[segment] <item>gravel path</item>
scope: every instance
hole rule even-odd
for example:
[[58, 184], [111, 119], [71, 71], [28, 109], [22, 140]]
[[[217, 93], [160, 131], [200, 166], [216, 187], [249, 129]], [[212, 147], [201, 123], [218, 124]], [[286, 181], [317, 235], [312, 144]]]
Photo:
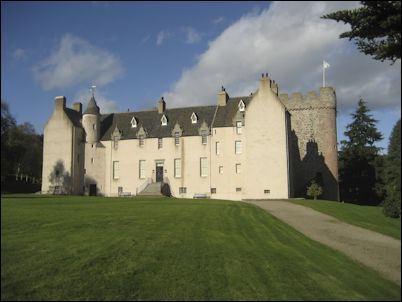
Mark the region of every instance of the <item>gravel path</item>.
[[333, 217], [321, 213], [310, 208], [298, 205], [285, 201], [268, 200], [266, 201], [247, 201], [247, 202], [258, 206], [266, 210], [276, 217], [293, 227], [308, 237], [342, 252], [352, 258], [377, 271], [384, 277], [400, 285], [401, 285], [401, 241], [385, 235], [345, 223]]

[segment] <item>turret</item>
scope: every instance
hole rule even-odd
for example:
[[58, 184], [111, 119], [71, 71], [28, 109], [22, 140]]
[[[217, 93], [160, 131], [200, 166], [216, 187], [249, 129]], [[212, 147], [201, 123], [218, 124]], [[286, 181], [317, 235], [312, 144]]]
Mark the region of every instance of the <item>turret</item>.
[[89, 143], [95, 143], [99, 141], [100, 125], [100, 110], [96, 103], [94, 96], [92, 96], [85, 111], [83, 115], [82, 122], [84, 128], [86, 133], [86, 142]]

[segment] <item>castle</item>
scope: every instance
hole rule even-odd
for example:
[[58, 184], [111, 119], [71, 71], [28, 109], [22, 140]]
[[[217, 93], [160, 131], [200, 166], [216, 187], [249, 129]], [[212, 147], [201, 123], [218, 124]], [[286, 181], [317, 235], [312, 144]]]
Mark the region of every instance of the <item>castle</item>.
[[263, 73], [258, 90], [246, 97], [230, 97], [224, 88], [218, 93], [216, 105], [167, 109], [163, 96], [159, 101], [156, 109], [147, 111], [102, 114], [93, 95], [84, 113], [81, 103], [74, 103], [72, 108], [66, 108], [66, 97], [56, 97], [54, 110], [44, 129], [42, 193], [49, 193], [119, 196], [145, 194], [154, 190], [184, 198], [203, 197], [238, 200], [253, 199], [280, 199], [305, 196], [307, 187], [313, 179], [323, 186], [323, 199], [338, 200], [338, 169], [336, 123], [336, 96], [333, 87], [321, 87], [319, 93], [311, 92], [304, 96], [299, 93], [279, 94], [277, 84]]

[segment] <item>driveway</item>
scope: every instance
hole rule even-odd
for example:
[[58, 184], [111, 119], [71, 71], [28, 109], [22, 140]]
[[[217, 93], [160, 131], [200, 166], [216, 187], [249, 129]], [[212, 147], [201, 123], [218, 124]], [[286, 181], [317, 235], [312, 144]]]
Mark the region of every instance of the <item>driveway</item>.
[[312, 239], [344, 253], [350, 257], [379, 272], [383, 277], [401, 285], [401, 241], [379, 233], [348, 224], [330, 216], [321, 213], [310, 208], [294, 204], [290, 202], [279, 200], [267, 200], [265, 201], [246, 201], [264, 209], [279, 219], [288, 224], [306, 236]]

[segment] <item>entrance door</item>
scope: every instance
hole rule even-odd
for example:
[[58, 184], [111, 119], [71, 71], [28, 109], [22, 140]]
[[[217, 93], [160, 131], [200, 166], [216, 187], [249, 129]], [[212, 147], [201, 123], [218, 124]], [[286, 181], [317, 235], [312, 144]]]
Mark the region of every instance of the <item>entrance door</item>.
[[163, 166], [157, 166], [156, 169], [156, 182], [163, 182]]
[[95, 184], [90, 184], [89, 189], [89, 196], [96, 196], [97, 194], [97, 185]]

